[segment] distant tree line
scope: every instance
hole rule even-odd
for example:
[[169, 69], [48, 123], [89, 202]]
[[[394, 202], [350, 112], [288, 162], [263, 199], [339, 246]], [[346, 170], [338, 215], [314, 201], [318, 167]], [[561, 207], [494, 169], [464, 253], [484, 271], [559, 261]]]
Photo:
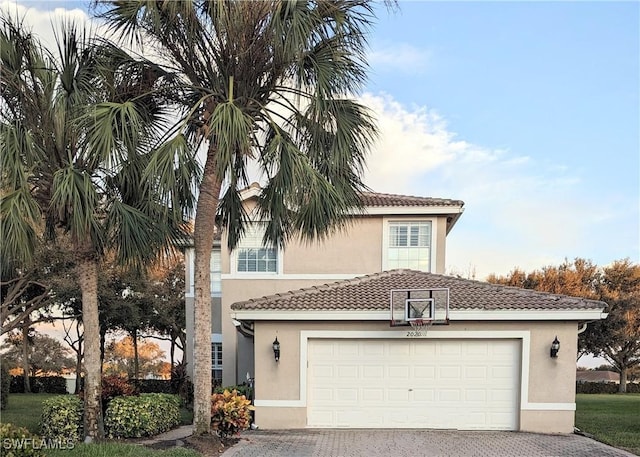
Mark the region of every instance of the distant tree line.
[[588, 353], [606, 359], [620, 375], [620, 392], [625, 392], [630, 372], [640, 366], [640, 265], [628, 259], [617, 260], [607, 266], [600, 267], [585, 259], [577, 258], [571, 262], [567, 260], [558, 266], [548, 266], [528, 273], [518, 268], [503, 276], [490, 275], [486, 280], [491, 283], [513, 286], [542, 291], [604, 301], [608, 305], [605, 311], [609, 314], [606, 319], [589, 323], [586, 330], [579, 335], [577, 359]]

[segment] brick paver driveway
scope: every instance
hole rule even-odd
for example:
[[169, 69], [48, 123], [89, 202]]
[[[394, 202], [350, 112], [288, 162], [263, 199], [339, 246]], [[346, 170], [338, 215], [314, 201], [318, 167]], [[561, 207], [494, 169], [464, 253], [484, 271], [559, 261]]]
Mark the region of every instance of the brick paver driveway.
[[224, 457], [362, 457], [445, 456], [464, 457], [468, 456], [489, 457], [499, 456], [510, 457], [522, 456], [531, 457], [542, 456], [583, 457], [629, 457], [634, 455], [579, 435], [549, 435], [517, 432], [405, 430], [304, 429], [306, 430], [248, 431], [242, 434], [239, 442], [223, 453]]

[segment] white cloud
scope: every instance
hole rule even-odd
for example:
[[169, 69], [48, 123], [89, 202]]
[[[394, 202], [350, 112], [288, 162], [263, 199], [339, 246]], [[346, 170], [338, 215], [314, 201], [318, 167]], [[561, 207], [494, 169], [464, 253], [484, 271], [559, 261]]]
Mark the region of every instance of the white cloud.
[[429, 50], [418, 48], [406, 43], [392, 43], [373, 46], [366, 59], [372, 67], [381, 72], [391, 71], [399, 73], [420, 73], [427, 70], [432, 61], [432, 52]]
[[23, 19], [28, 28], [35, 33], [45, 45], [49, 46], [49, 50], [54, 50], [55, 40], [54, 28], [65, 21], [71, 20], [75, 23], [89, 27], [92, 22], [86, 12], [79, 8], [68, 9], [64, 8], [57, 8], [47, 11], [32, 7], [28, 7], [29, 3], [23, 4], [19, 4], [14, 1], [9, 1], [5, 0], [0, 2], [0, 10], [4, 11], [14, 18]]
[[506, 274], [516, 266], [529, 270], [552, 264], [558, 264], [566, 258], [586, 257], [600, 264], [637, 252], [637, 223], [623, 224], [638, 219], [623, 203], [617, 204], [604, 192], [596, 194], [573, 168], [564, 164], [541, 163], [534, 158], [510, 150], [496, 149], [470, 143], [460, 139], [437, 112], [426, 107], [405, 107], [386, 94], [379, 95], [365, 94], [361, 101], [373, 109], [378, 119], [380, 137], [369, 158], [365, 182], [376, 191], [458, 199], [465, 201], [465, 212], [449, 236], [447, 246], [447, 271], [464, 272], [475, 270], [477, 279], [482, 279], [490, 273]]

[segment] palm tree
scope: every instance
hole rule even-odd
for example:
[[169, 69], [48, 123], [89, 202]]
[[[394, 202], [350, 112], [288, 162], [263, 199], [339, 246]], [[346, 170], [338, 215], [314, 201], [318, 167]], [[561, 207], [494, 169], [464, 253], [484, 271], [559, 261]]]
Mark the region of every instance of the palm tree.
[[372, 4], [365, 0], [263, 1], [217, 0], [98, 2], [107, 8], [100, 14], [127, 43], [153, 43], [153, 53], [182, 76], [184, 94], [180, 102], [184, 108], [181, 129], [189, 138], [206, 146], [206, 156], [196, 209], [194, 234], [195, 264], [194, 420], [196, 434], [209, 433], [210, 424], [211, 365], [210, 338], [211, 307], [209, 269], [214, 236], [212, 226], [215, 220], [226, 233], [229, 248], [233, 249], [242, 235], [247, 221], [238, 190], [248, 185], [248, 163], [256, 164], [268, 181], [259, 198], [258, 210], [266, 224], [265, 242], [282, 246], [295, 235], [307, 240], [319, 239], [345, 223], [345, 212], [360, 207], [359, 193], [367, 188], [360, 179], [367, 150], [375, 136], [376, 129], [370, 112], [350, 97], [361, 89], [366, 77], [366, 33], [374, 18]]
[[[0, 127], [2, 200], [0, 204], [2, 240], [0, 256], [3, 270], [14, 269], [29, 263], [37, 244], [62, 236], [69, 237], [75, 257], [75, 272], [82, 294], [82, 317], [85, 334], [85, 435], [90, 439], [102, 438], [100, 339], [97, 290], [99, 262], [106, 250], [113, 251], [121, 263], [136, 266], [148, 264], [178, 231], [181, 218], [181, 207], [190, 207], [190, 181], [180, 182], [185, 195], [158, 190], [158, 179], [153, 173], [170, 154], [174, 159], [176, 149], [153, 148], [163, 113], [153, 86], [161, 75], [159, 70], [131, 62], [127, 55], [107, 45], [100, 45], [71, 23], [64, 24], [56, 35], [57, 53], [50, 52], [27, 30], [22, 22], [2, 14], [0, 18]], [[180, 174], [175, 174], [174, 181], [180, 181]]]

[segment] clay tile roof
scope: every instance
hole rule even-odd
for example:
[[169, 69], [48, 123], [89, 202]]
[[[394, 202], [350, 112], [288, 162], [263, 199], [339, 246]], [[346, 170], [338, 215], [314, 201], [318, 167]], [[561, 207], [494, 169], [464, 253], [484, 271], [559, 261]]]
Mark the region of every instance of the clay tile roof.
[[493, 284], [412, 270], [400, 269], [373, 274], [313, 287], [296, 290], [235, 303], [230, 307], [234, 310], [290, 310], [294, 311], [315, 310], [387, 310], [389, 306], [390, 289], [429, 288], [450, 288], [450, 310], [472, 309], [497, 310], [601, 309], [607, 307], [604, 302], [568, 296], [545, 293], [531, 290]]
[[610, 371], [577, 371], [576, 376], [576, 380], [579, 382], [619, 382], [620, 376], [618, 373]]
[[442, 198], [422, 197], [401, 195], [369, 192], [365, 192], [361, 194], [361, 199], [364, 206], [369, 207], [395, 207], [428, 206], [463, 206], [464, 202], [460, 200], [446, 199]]

